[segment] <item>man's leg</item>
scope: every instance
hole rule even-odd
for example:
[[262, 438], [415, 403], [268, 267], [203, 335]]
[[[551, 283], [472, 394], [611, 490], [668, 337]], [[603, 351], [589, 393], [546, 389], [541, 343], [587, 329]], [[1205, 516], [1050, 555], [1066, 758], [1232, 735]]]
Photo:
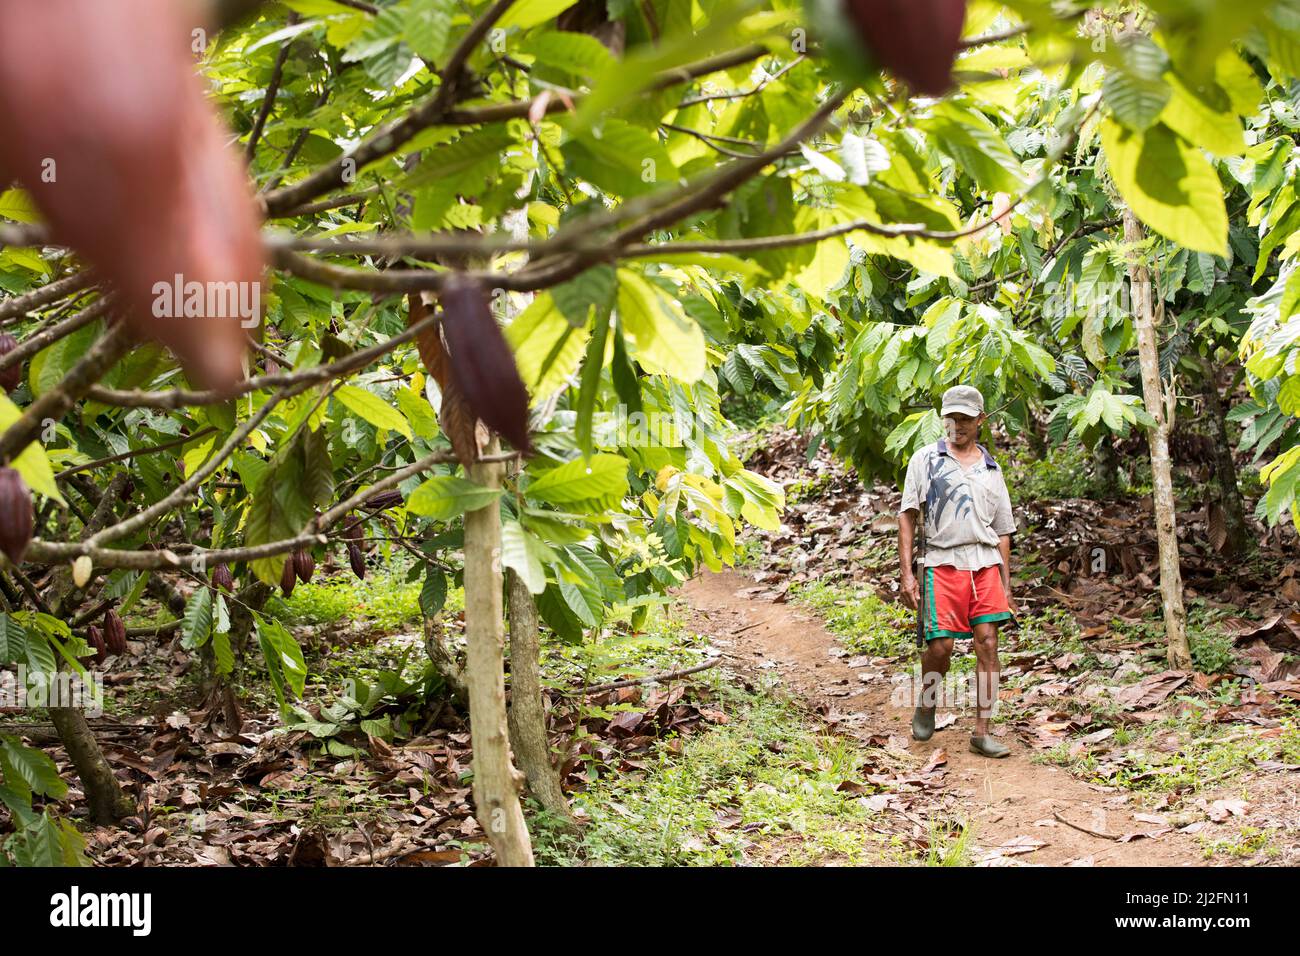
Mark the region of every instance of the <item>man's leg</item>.
[[987, 756], [999, 757], [1008, 755], [1010, 750], [989, 735], [989, 721], [997, 698], [1000, 675], [1000, 667], [997, 650], [998, 640], [997, 623], [985, 622], [973, 625], [973, 643], [977, 660], [976, 701], [977, 708], [974, 733], [972, 737], [972, 749]]
[[913, 737], [921, 742], [927, 740], [933, 735], [937, 700], [944, 677], [949, 669], [954, 639], [945, 637], [928, 640], [921, 659], [921, 678], [920, 697], [912, 722]]

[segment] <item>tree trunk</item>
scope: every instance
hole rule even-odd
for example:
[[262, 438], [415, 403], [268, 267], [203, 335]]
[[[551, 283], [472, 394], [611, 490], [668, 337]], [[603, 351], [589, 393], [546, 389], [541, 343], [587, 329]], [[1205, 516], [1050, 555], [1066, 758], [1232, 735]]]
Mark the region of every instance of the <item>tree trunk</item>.
[[1228, 556], [1239, 556], [1245, 552], [1250, 537], [1227, 428], [1226, 411], [1219, 390], [1217, 368], [1211, 361], [1202, 356], [1200, 362], [1204, 377], [1203, 390], [1215, 447], [1215, 475], [1220, 491], [1220, 503], [1224, 512], [1224, 523], [1227, 533], [1223, 553]]
[[[112, 825], [135, 811], [134, 800], [122, 789], [98, 744], [83, 712], [74, 707], [50, 707], [48, 713], [79, 776], [86, 798], [90, 819], [98, 825]], [[96, 504], [95, 511], [81, 533], [82, 540], [109, 524], [115, 513], [115, 506], [128, 479], [127, 473], [120, 473], [111, 480]], [[72, 618], [68, 605], [74, 586], [70, 569], [66, 565], [55, 569], [47, 603], [54, 617]]]
[[[502, 594], [500, 504], [494, 499], [489, 505], [465, 514], [464, 567], [465, 613], [467, 647], [465, 675], [469, 699], [473, 758], [473, 790], [477, 819], [487, 834], [500, 866], [533, 866], [531, 845], [518, 795], [523, 778], [511, 765], [504, 688], [504, 638]], [[498, 462], [480, 462], [470, 469], [472, 478], [483, 487], [500, 488], [504, 466]], [[496, 440], [490, 442], [487, 454], [496, 452]]]
[[[1137, 260], [1134, 252], [1130, 251], [1129, 273], [1146, 410], [1156, 422], [1148, 430], [1154, 490], [1154, 504], [1160, 564], [1160, 580], [1163, 600], [1169, 664], [1172, 668], [1189, 669], [1192, 663], [1186, 632], [1186, 613], [1183, 602], [1180, 560], [1169, 444], [1174, 402], [1165, 393], [1160, 379], [1156, 325], [1149, 269]], [[1132, 246], [1144, 238], [1143, 227], [1131, 211], [1125, 210], [1125, 242]]]
[[52, 721], [80, 779], [86, 797], [90, 819], [98, 825], [112, 825], [135, 811], [134, 801], [121, 788], [97, 743], [83, 712], [79, 709], [67, 707], [51, 707], [49, 713]]
[[548, 740], [540, 677], [540, 646], [537, 608], [532, 593], [515, 572], [507, 571], [511, 675], [508, 719], [511, 745], [520, 766], [527, 778], [530, 790], [545, 809], [574, 827], [574, 820], [562, 789], [559, 774], [552, 761]]

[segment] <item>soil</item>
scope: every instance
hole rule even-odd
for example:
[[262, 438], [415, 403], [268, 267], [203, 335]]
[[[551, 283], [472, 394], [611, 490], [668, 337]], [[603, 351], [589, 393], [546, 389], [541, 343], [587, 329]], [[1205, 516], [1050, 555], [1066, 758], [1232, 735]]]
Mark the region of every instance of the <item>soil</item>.
[[[1128, 793], [1083, 782], [1064, 770], [1031, 761], [1032, 750], [994, 724], [992, 733], [1011, 749], [1010, 757], [993, 760], [968, 751], [968, 741], [973, 729], [973, 712], [938, 712], [941, 726], [947, 714], [956, 719], [922, 743], [910, 736], [911, 707], [892, 703], [898, 668], [884, 659], [849, 662], [834, 635], [825, 629], [815, 613], [784, 603], [780, 593], [737, 570], [698, 575], [682, 587], [681, 596], [690, 607], [691, 626], [712, 640], [732, 670], [755, 682], [774, 674], [789, 694], [823, 716], [830, 728], [872, 745], [911, 755], [918, 767], [937, 766], [922, 785], [909, 789], [906, 807], [886, 806], [902, 815], [901, 825], [915, 828], [927, 820], [962, 820], [972, 829], [975, 861], [990, 865], [1206, 865], [1201, 845], [1193, 835], [1134, 818], [1142, 811]], [[1045, 845], [1023, 853], [1038, 842]]]

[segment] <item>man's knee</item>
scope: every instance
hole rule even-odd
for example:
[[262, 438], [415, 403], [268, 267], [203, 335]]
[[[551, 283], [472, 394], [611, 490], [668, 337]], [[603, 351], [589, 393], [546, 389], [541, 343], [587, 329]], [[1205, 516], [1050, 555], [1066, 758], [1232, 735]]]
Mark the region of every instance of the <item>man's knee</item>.
[[953, 649], [954, 643], [952, 638], [936, 638], [928, 641], [926, 649], [926, 656], [930, 662], [945, 669], [950, 660]]
[[996, 624], [989, 622], [975, 625], [973, 632], [973, 645], [977, 655], [985, 655], [996, 654], [998, 643], [998, 632]]

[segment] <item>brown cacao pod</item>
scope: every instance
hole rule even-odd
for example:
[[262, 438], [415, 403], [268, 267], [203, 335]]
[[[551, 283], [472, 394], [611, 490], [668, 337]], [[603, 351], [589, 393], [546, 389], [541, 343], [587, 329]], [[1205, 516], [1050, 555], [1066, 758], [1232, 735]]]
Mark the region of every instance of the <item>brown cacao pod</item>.
[[358, 578], [364, 580], [366, 576], [366, 567], [363, 554], [361, 549], [354, 541], [348, 544], [348, 552], [350, 565], [353, 572]]
[[846, 0], [844, 11], [864, 45], [880, 64], [907, 82], [915, 93], [930, 96], [939, 96], [952, 88], [952, 67], [959, 48], [966, 9], [966, 0]]
[[0, 468], [0, 550], [16, 565], [20, 563], [32, 538], [34, 530], [34, 510], [31, 494], [22, 477], [14, 468]]
[[298, 580], [302, 583], [309, 583], [315, 571], [315, 561], [310, 551], [302, 549], [295, 552], [292, 559]]
[[95, 651], [95, 658], [96, 662], [102, 664], [107, 657], [108, 651], [103, 633], [99, 627], [92, 625], [87, 628], [86, 636], [87, 641]]
[[440, 294], [443, 320], [442, 326], [450, 359], [450, 373], [474, 414], [488, 426], [506, 438], [520, 452], [532, 451], [528, 428], [528, 394], [515, 363], [512, 352], [491, 311], [488, 290], [478, 281], [462, 275], [451, 275]]
[[213, 587], [233, 594], [234, 590], [234, 583], [233, 576], [227, 565], [223, 563], [218, 565], [213, 571], [211, 577], [211, 582]]
[[231, 137], [208, 102], [191, 53], [196, 5], [168, 0], [52, 0], [29, 4], [0, 3], [0, 112], [6, 127], [0, 142], [0, 182], [18, 179], [43, 213], [53, 239], [78, 251], [120, 295], [122, 318], [134, 333], [160, 341], [179, 357], [196, 383], [217, 387], [241, 380], [246, 329], [258, 325], [265, 262], [259, 232], [259, 213], [241, 160], [226, 142]]
[[359, 542], [363, 541], [365, 536], [364, 529], [364, 519], [358, 517], [354, 517], [347, 523], [340, 534], [345, 540]]
[[285, 597], [290, 597], [297, 582], [297, 578], [294, 557], [291, 555], [286, 558], [280, 584]]
[[114, 608], [106, 612], [104, 619], [104, 638], [108, 651], [116, 656], [126, 652], [126, 632], [124, 623]]
[[[22, 382], [22, 362], [17, 362], [0, 370], [0, 389], [7, 393], [14, 391]], [[0, 333], [0, 358], [11, 352], [18, 344], [17, 340], [11, 333]]]
[[376, 494], [366, 500], [366, 507], [376, 511], [385, 510], [395, 507], [403, 502], [403, 497], [400, 491], [394, 490], [388, 490]]

